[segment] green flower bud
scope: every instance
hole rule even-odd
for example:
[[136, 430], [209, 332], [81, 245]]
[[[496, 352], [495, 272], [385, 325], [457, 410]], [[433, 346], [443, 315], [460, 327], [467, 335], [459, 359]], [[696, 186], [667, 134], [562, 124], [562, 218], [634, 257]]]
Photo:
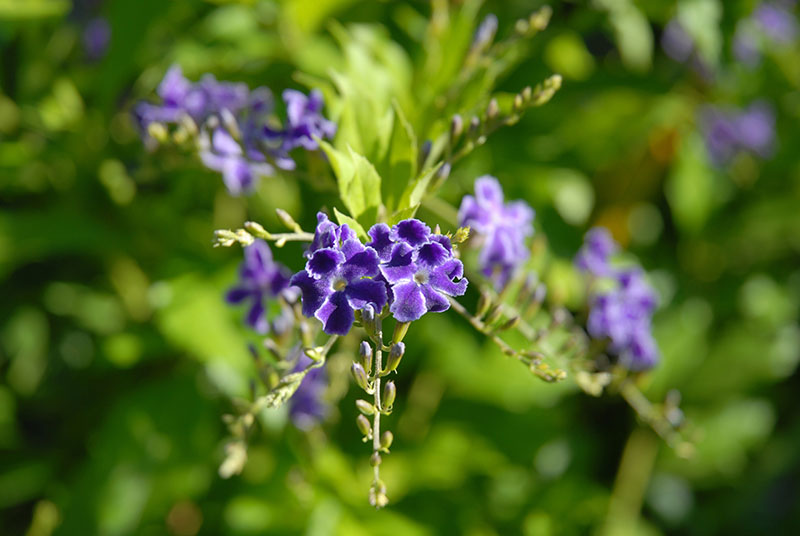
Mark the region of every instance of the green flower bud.
[[385, 384], [383, 392], [382, 405], [385, 411], [391, 411], [394, 402], [396, 398], [396, 387], [393, 381], [390, 381]]
[[375, 412], [375, 406], [371, 403], [367, 401], [359, 398], [356, 402], [356, 407], [362, 414], [367, 415], [373, 415]]
[[380, 454], [376, 451], [371, 455], [370, 460], [370, 465], [373, 467], [379, 466], [381, 464], [382, 460]]
[[359, 356], [361, 364], [367, 375], [372, 374], [372, 367], [373, 351], [371, 345], [366, 341], [362, 341], [359, 347]]
[[387, 430], [382, 433], [380, 440], [380, 446], [382, 451], [387, 452], [391, 445], [393, 441], [393, 436], [392, 432]]
[[372, 431], [371, 424], [367, 418], [367, 417], [360, 413], [356, 419], [356, 423], [359, 430], [367, 440], [372, 438]]
[[387, 361], [386, 369], [384, 371], [385, 374], [396, 370], [404, 354], [405, 350], [405, 345], [403, 342], [399, 342], [392, 345], [389, 354]]
[[363, 390], [368, 390], [368, 380], [366, 372], [362, 365], [358, 363], [353, 363], [351, 367], [351, 372], [356, 384]]

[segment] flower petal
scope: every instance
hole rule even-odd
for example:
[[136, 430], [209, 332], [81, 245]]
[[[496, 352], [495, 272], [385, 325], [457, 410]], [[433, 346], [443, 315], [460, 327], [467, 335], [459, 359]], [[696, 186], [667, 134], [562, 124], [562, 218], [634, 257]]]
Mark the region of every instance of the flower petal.
[[253, 293], [253, 290], [243, 287], [234, 287], [227, 292], [225, 299], [227, 303], [232, 304], [237, 304], [241, 302]]
[[438, 266], [445, 262], [451, 255], [443, 245], [437, 242], [431, 241], [420, 246], [417, 251], [417, 262], [421, 265], [431, 268]]
[[307, 261], [305, 269], [309, 276], [315, 279], [327, 278], [331, 276], [345, 260], [343, 253], [333, 248], [323, 248], [314, 252], [310, 259]]
[[452, 296], [458, 296], [462, 295], [466, 292], [467, 284], [467, 279], [462, 279], [455, 281], [463, 276], [463, 265], [459, 259], [452, 259], [431, 271], [429, 281], [433, 288], [442, 293]]
[[348, 333], [354, 321], [354, 312], [344, 292], [339, 291], [331, 294], [317, 311], [315, 315], [323, 324], [323, 331], [328, 334], [344, 335]]
[[372, 226], [367, 233], [372, 240], [365, 245], [374, 248], [382, 260], [388, 260], [391, 254], [393, 244], [390, 237], [391, 230], [387, 224], [383, 223], [379, 223]]
[[425, 299], [427, 312], [442, 312], [447, 310], [450, 308], [450, 304], [446, 296], [438, 292], [429, 284], [421, 285], [421, 291]]
[[300, 289], [302, 296], [302, 312], [307, 317], [311, 317], [322, 305], [325, 300], [331, 293], [330, 286], [326, 280], [315, 280], [305, 271], [300, 271], [292, 277], [290, 283]]
[[381, 312], [387, 301], [387, 293], [385, 283], [369, 279], [362, 279], [351, 283], [347, 285], [345, 292], [349, 300], [350, 305], [356, 309], [364, 308], [369, 302], [375, 306], [375, 310]]
[[413, 246], [417, 246], [427, 241], [430, 234], [430, 228], [418, 219], [406, 219], [395, 225], [391, 230], [390, 236], [392, 240], [397, 241], [402, 240]]
[[390, 308], [395, 319], [400, 322], [408, 322], [416, 320], [425, 314], [426, 311], [425, 300], [419, 286], [415, 282], [411, 281], [393, 286], [394, 300]]
[[266, 334], [269, 330], [269, 325], [265, 311], [264, 305], [260, 297], [257, 296], [252, 305], [246, 317], [246, 323], [252, 327], [257, 333]]
[[412, 279], [414, 274], [417, 270], [417, 266], [413, 261], [413, 248], [403, 241], [394, 246], [389, 261], [380, 266], [381, 272], [389, 283], [393, 284], [398, 282]]
[[358, 280], [364, 277], [372, 277], [378, 275], [379, 271], [379, 259], [377, 254], [373, 248], [365, 248], [364, 250], [354, 255], [343, 264], [341, 270], [341, 274], [347, 282], [352, 282]]
[[504, 197], [502, 189], [499, 182], [495, 177], [489, 175], [485, 175], [476, 179], [474, 187], [475, 189], [475, 194], [479, 204], [484, 205], [488, 208], [493, 206], [498, 207], [502, 205]]

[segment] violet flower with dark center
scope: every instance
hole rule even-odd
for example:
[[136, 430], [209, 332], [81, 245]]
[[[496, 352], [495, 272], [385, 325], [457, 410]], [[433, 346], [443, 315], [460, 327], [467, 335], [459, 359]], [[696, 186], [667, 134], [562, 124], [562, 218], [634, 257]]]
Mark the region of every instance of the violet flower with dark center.
[[338, 226], [329, 221], [326, 215], [319, 213], [317, 229], [305, 270], [296, 273], [291, 280], [291, 284], [296, 286], [302, 291], [302, 311], [305, 316], [314, 316], [322, 322], [324, 331], [329, 334], [345, 335], [351, 329], [355, 311], [369, 304], [380, 312], [388, 300], [384, 283], [371, 279], [380, 274], [378, 255], [374, 249], [364, 246], [347, 225]]
[[528, 258], [529, 252], [525, 245], [526, 238], [533, 234], [532, 222], [535, 212], [523, 201], [504, 203], [504, 195], [501, 187], [496, 178], [487, 175], [478, 178], [475, 182], [475, 196], [467, 195], [462, 200], [458, 217], [460, 226], [469, 226], [482, 243], [479, 261], [483, 274], [494, 279], [495, 284], [499, 289], [506, 285], [516, 269]]
[[[384, 256], [380, 268], [382, 275], [390, 289], [390, 311], [398, 322], [408, 322], [417, 320], [427, 312], [442, 312], [448, 310], [450, 306], [448, 296], [460, 296], [466, 292], [467, 280], [463, 278], [463, 264], [453, 256], [453, 252], [449, 239], [442, 235], [432, 235], [428, 226], [416, 219], [409, 219], [400, 222], [391, 229], [389, 236], [394, 243], [389, 254]], [[369, 230], [375, 244], [377, 237], [385, 237], [385, 227], [380, 224]]]
[[[304, 377], [301, 384], [289, 400], [289, 415], [294, 425], [300, 430], [308, 430], [323, 419], [328, 414], [328, 406], [323, 400], [323, 395], [327, 386], [327, 376], [324, 367], [311, 369]], [[297, 363], [291, 372], [299, 372], [313, 363], [298, 345], [292, 353], [297, 356]]]
[[659, 356], [658, 349], [652, 336], [651, 319], [656, 306], [656, 296], [652, 288], [645, 280], [644, 273], [640, 268], [619, 269], [611, 266], [609, 258], [619, 248], [606, 230], [601, 228], [594, 228], [587, 233], [584, 244], [576, 257], [576, 264], [578, 268], [596, 278], [609, 278], [614, 284], [614, 288], [596, 293], [591, 299], [591, 305], [587, 322], [588, 333], [595, 339], [607, 339], [609, 343], [609, 351], [618, 356], [620, 363], [631, 370], [644, 370], [652, 367], [658, 362]]
[[240, 267], [240, 280], [237, 286], [227, 292], [226, 301], [231, 304], [236, 304], [246, 301], [250, 301], [250, 307], [245, 319], [246, 324], [262, 335], [270, 332], [270, 323], [267, 316], [266, 303], [282, 294], [291, 301], [296, 298], [295, 291], [289, 287], [290, 272], [282, 265], [274, 261], [269, 246], [262, 240], [256, 240], [251, 245], [244, 248], [244, 260]]

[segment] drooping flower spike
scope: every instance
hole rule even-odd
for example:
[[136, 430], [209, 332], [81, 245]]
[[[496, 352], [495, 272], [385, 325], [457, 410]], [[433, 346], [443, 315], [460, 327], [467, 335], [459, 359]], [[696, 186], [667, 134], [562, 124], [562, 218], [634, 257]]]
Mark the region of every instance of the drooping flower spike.
[[475, 180], [475, 196], [467, 195], [463, 198], [458, 215], [459, 225], [470, 227], [482, 244], [479, 261], [483, 274], [493, 279], [498, 288], [504, 287], [514, 272], [528, 257], [529, 253], [525, 243], [526, 238], [533, 234], [532, 222], [534, 217], [534, 210], [523, 201], [504, 203], [504, 195], [497, 178], [486, 175]]
[[[246, 301], [251, 303], [245, 319], [246, 324], [260, 334], [265, 334], [269, 332], [271, 327], [266, 308], [267, 303], [282, 295], [292, 302], [297, 298], [296, 291], [289, 286], [290, 273], [286, 267], [274, 261], [269, 246], [262, 240], [257, 240], [244, 249], [244, 259], [240, 268], [240, 279], [238, 285], [227, 291], [226, 300], [229, 304], [236, 304]], [[281, 326], [277, 331], [284, 331], [286, 326]], [[285, 318], [281, 318], [278, 322], [285, 323]]]
[[659, 359], [658, 349], [652, 335], [651, 319], [657, 303], [655, 292], [645, 279], [644, 273], [639, 267], [619, 269], [613, 266], [610, 261], [611, 255], [619, 248], [606, 229], [594, 228], [587, 233], [583, 246], [576, 257], [575, 261], [578, 268], [596, 278], [608, 278], [615, 284], [611, 290], [597, 292], [591, 299], [587, 328], [591, 336], [596, 339], [609, 341], [609, 350], [618, 356], [620, 363], [632, 370], [642, 370], [651, 368], [656, 365]]

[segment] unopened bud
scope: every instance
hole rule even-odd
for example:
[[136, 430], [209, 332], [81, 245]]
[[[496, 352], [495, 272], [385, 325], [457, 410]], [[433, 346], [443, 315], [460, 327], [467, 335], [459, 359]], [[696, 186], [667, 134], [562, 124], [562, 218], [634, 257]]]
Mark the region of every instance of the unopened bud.
[[276, 208], [276, 213], [281, 223], [289, 229], [296, 232], [300, 232], [302, 230], [298, 223], [294, 220], [290, 214], [284, 210], [280, 208]]
[[356, 402], [356, 406], [359, 411], [365, 415], [372, 415], [375, 413], [375, 409], [374, 405], [363, 399], [357, 399]]
[[531, 86], [526, 86], [522, 91], [520, 94], [525, 102], [527, 102], [531, 100], [532, 96], [532, 90]]
[[552, 15], [552, 7], [545, 5], [537, 11], [532, 14], [529, 19], [530, 26], [536, 30], [539, 31], [546, 29]]
[[422, 169], [425, 165], [432, 149], [432, 141], [428, 139], [421, 145], [420, 150], [418, 156], [418, 168]]
[[491, 44], [495, 36], [498, 26], [498, 20], [496, 15], [489, 13], [483, 20], [477, 29], [473, 39], [473, 48], [477, 50], [483, 50]]
[[190, 115], [186, 113], [182, 113], [179, 118], [179, 123], [184, 130], [189, 135], [193, 137], [197, 135], [199, 131], [197, 124], [194, 120]]
[[404, 354], [405, 350], [405, 345], [403, 342], [393, 343], [390, 350], [386, 368], [385, 373], [388, 373], [396, 370]]
[[492, 299], [490, 294], [485, 291], [481, 291], [476, 310], [475, 315], [476, 318], [480, 318], [484, 316], [487, 312], [489, 308], [492, 304]]
[[370, 460], [370, 465], [373, 467], [379, 466], [381, 464], [382, 460], [380, 454], [376, 451], [371, 455]]
[[368, 380], [366, 372], [364, 368], [361, 364], [357, 363], [353, 363], [351, 367], [351, 372], [355, 382], [361, 389], [366, 391], [368, 388]]
[[396, 344], [401, 342], [405, 336], [410, 326], [410, 322], [398, 322], [395, 326], [394, 333], [393, 332], [392, 342]]
[[391, 411], [394, 402], [396, 398], [396, 387], [393, 381], [390, 381], [385, 384], [383, 392], [382, 405], [383, 409], [387, 411]]
[[440, 183], [448, 178], [451, 171], [451, 165], [449, 162], [445, 162], [437, 171], [436, 176]]
[[492, 98], [489, 102], [486, 113], [488, 119], [493, 119], [497, 117], [500, 111], [498, 103], [496, 99]]
[[530, 29], [530, 24], [528, 20], [524, 19], [519, 19], [515, 24], [515, 30], [518, 34], [523, 35], [527, 34]]
[[147, 127], [148, 135], [160, 143], [165, 143], [168, 139], [168, 132], [166, 127], [164, 124], [157, 122], [150, 122]]
[[480, 120], [477, 116], [473, 116], [470, 121], [469, 128], [469, 132], [471, 136], [475, 136], [477, 134], [480, 127]]
[[382, 433], [380, 440], [380, 446], [382, 451], [387, 452], [391, 445], [393, 441], [393, 436], [392, 432], [387, 430]]
[[512, 329], [516, 327], [520, 322], [520, 316], [514, 316], [505, 322], [497, 328], [497, 331], [504, 331]]
[[372, 371], [372, 363], [373, 353], [371, 345], [366, 341], [362, 341], [359, 347], [359, 357], [363, 368], [366, 372], [368, 376]]
[[522, 95], [521, 94], [517, 94], [514, 98], [513, 103], [513, 110], [518, 111], [522, 109], [524, 105], [524, 100]]
[[235, 140], [239, 140], [243, 137], [237, 121], [233, 114], [227, 109], [223, 108], [220, 113], [222, 123], [225, 128]]
[[375, 312], [374, 308], [371, 304], [367, 304], [361, 311], [361, 315], [363, 327], [367, 334], [371, 336], [375, 334], [376, 330], [375, 321]]
[[256, 222], [250, 221], [244, 222], [244, 228], [248, 231], [254, 235], [259, 238], [268, 238], [270, 235], [263, 227], [262, 225]]
[[367, 417], [360, 413], [356, 419], [356, 423], [359, 430], [366, 439], [371, 439], [372, 435], [372, 431], [371, 424], [367, 418]]
[[450, 130], [450, 134], [451, 140], [455, 141], [460, 137], [463, 132], [464, 124], [462, 117], [458, 114], [454, 114], [451, 120]]
[[502, 316], [503, 310], [500, 304], [495, 304], [489, 311], [485, 323], [488, 325], [493, 323], [498, 320]]

